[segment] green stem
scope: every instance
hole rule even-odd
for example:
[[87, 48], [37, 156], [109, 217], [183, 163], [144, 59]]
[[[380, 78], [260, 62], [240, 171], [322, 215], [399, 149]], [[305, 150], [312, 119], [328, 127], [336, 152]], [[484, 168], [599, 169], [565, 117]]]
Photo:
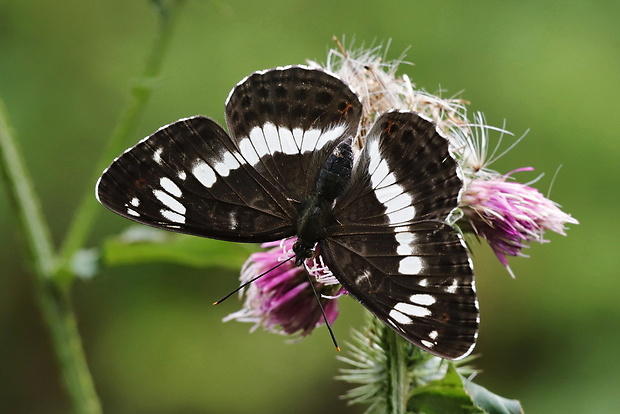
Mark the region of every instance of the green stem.
[[0, 168], [7, 192], [15, 210], [28, 250], [35, 278], [34, 282], [38, 303], [51, 334], [53, 345], [60, 364], [62, 376], [76, 412], [82, 414], [101, 414], [100, 406], [84, 356], [72, 309], [66, 291], [59, 291], [50, 277], [54, 268], [54, 251], [48, 227], [40, 208], [40, 204], [33, 188], [19, 149], [8, 122], [4, 106], [0, 100]]
[[111, 137], [94, 170], [94, 174], [88, 182], [88, 187], [79, 204], [73, 220], [62, 244], [58, 269], [54, 278], [63, 285], [68, 285], [75, 275], [70, 268], [72, 258], [77, 251], [83, 247], [99, 212], [102, 211], [93, 194], [94, 185], [101, 173], [117, 155], [121, 152], [129, 138], [133, 136], [137, 124], [153, 91], [152, 85], [160, 73], [163, 61], [172, 37], [176, 19], [186, 0], [175, 0], [167, 7], [163, 6], [161, 2], [154, 2], [160, 13], [160, 29], [148, 57], [142, 74], [132, 88], [129, 100]]
[[47, 325], [51, 332], [51, 336], [58, 361], [62, 371], [62, 376], [70, 397], [75, 414], [101, 414], [102, 410], [87, 363], [84, 353], [81, 340], [69, 294], [66, 290], [60, 291], [51, 279], [44, 284], [37, 284], [36, 288], [38, 301]]
[[387, 397], [388, 413], [393, 414], [405, 414], [407, 401], [409, 390], [409, 383], [407, 373], [408, 364], [407, 359], [407, 349], [403, 339], [390, 329], [386, 328], [384, 331], [384, 342], [387, 361]]
[[[69, 394], [75, 412], [79, 414], [100, 414], [102, 411], [86, 361], [70, 298], [69, 285], [75, 276], [70, 269], [70, 262], [75, 252], [83, 246], [95, 220], [98, 209], [90, 187], [84, 196], [62, 246], [60, 256], [56, 255], [48, 227], [13, 133], [9, 125], [4, 106], [0, 100], [0, 172], [7, 188], [7, 192], [15, 210], [27, 247], [33, 269], [36, 297], [51, 337], [55, 352], [59, 362], [62, 377]], [[146, 64], [141, 81], [133, 87], [130, 100], [97, 167], [92, 183], [110, 160], [120, 151], [124, 141], [132, 133], [152, 91], [149, 83], [159, 72], [172, 35], [173, 23], [185, 0], [176, 0], [166, 8], [161, 1], [154, 1], [161, 15], [161, 29]]]
[[49, 230], [40, 207], [39, 201], [30, 183], [18, 146], [8, 122], [8, 117], [3, 103], [0, 100], [0, 166], [5, 184], [17, 215], [19, 223], [24, 232], [24, 236], [30, 255], [33, 259], [36, 274], [43, 277], [51, 272], [54, 266], [54, 250]]

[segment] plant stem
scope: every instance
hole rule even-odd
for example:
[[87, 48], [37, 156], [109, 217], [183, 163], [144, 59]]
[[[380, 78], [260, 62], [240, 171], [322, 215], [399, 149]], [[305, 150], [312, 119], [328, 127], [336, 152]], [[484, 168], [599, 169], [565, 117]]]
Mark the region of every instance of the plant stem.
[[74, 276], [70, 268], [71, 261], [75, 253], [83, 247], [99, 212], [102, 211], [95, 198], [93, 192], [94, 185], [101, 173], [122, 150], [128, 138], [132, 136], [139, 120], [153, 91], [152, 82], [158, 77], [161, 70], [162, 64], [172, 37], [176, 19], [186, 0], [178, 0], [166, 7], [159, 2], [154, 2], [160, 14], [160, 29], [149, 54], [142, 74], [132, 88], [128, 102], [107, 145], [95, 167], [93, 175], [88, 183], [88, 187], [79, 204], [60, 251], [60, 260], [55, 279], [63, 285], [68, 285]]
[[409, 390], [409, 383], [407, 375], [407, 354], [406, 345], [403, 339], [398, 336], [392, 329], [385, 328], [383, 339], [385, 346], [388, 379], [387, 396], [386, 400], [389, 414], [405, 414], [408, 394]]
[[38, 301], [47, 325], [50, 330], [55, 352], [62, 372], [62, 376], [70, 397], [75, 413], [84, 414], [101, 414], [102, 410], [86, 360], [73, 309], [71, 304], [69, 292], [65, 290], [59, 290], [52, 280], [46, 280], [44, 284], [38, 283], [36, 287]]
[[50, 274], [54, 266], [54, 250], [49, 230], [40, 207], [40, 203], [31, 185], [31, 181], [26, 171], [18, 146], [8, 122], [8, 117], [3, 103], [0, 100], [0, 167], [7, 190], [16, 212], [30, 255], [33, 259], [36, 274], [42, 276]]
[[16, 141], [9, 125], [4, 107], [0, 100], [0, 169], [7, 188], [7, 192], [15, 210], [27, 247], [33, 268], [36, 297], [45, 321], [50, 331], [55, 352], [59, 361], [62, 376], [69, 393], [75, 412], [82, 414], [100, 414], [101, 409], [84, 356], [72, 309], [69, 302], [68, 292], [59, 290], [50, 277], [54, 268], [54, 251], [48, 227], [24, 164]]
[[[69, 394], [74, 411], [79, 414], [100, 414], [102, 411], [86, 361], [71, 302], [69, 289], [75, 276], [69, 265], [75, 252], [82, 248], [95, 220], [98, 209], [90, 187], [84, 196], [62, 246], [60, 255], [56, 255], [48, 227], [13, 133], [10, 127], [4, 106], [0, 100], [0, 172], [7, 188], [7, 192], [15, 210], [27, 247], [33, 269], [36, 297], [46, 324], [50, 332], [54, 349], [59, 362], [62, 377]], [[154, 1], [160, 13], [161, 28], [148, 59], [140, 81], [134, 85], [129, 102], [96, 168], [92, 183], [110, 160], [120, 151], [124, 141], [132, 133], [152, 91], [149, 83], [159, 72], [172, 35], [173, 23], [185, 0], [175, 0], [167, 7], [161, 2]]]

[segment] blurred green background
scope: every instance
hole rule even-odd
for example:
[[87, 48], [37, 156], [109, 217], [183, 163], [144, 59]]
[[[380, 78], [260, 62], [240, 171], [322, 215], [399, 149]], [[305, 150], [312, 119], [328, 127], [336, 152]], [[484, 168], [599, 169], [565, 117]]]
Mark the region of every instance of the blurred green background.
[[[517, 278], [513, 281], [484, 245], [474, 249], [482, 317], [477, 366], [483, 371], [475, 380], [500, 395], [521, 400], [527, 413], [615, 413], [620, 405], [620, 304], [618, 203], [620, 183], [618, 166], [620, 118], [616, 107], [620, 93], [620, 1], [598, 1], [386, 1], [197, 1], [188, 2], [151, 102], [133, 142], [167, 123], [193, 114], [208, 114], [222, 122], [224, 100], [235, 83], [254, 70], [313, 60], [324, 61], [333, 35], [355, 36], [357, 43], [393, 40], [387, 57], [396, 58], [410, 45], [407, 58], [416, 66], [401, 66], [417, 85], [430, 91], [445, 90], [445, 97], [463, 90], [473, 109], [484, 111], [490, 124], [501, 125], [504, 120], [517, 137], [530, 128], [527, 138], [492, 167], [502, 172], [533, 165], [537, 172], [516, 175], [524, 183], [543, 171], [547, 175], [535, 185], [546, 194], [556, 169], [562, 165], [550, 196], [582, 223], [570, 229], [568, 238], [549, 233], [550, 244], [531, 246], [526, 257], [510, 260]], [[361, 413], [360, 407], [348, 409], [339, 397], [348, 387], [334, 379], [340, 364], [324, 328], [302, 342], [290, 345], [281, 337], [262, 332], [248, 333], [249, 324], [221, 323], [220, 319], [240, 306], [234, 299], [214, 309], [210, 303], [235, 287], [237, 274], [220, 269], [198, 270], [169, 265], [111, 267], [93, 279], [77, 282], [73, 295], [89, 363], [106, 413]], [[81, 194], [95, 185], [88, 178], [117, 120], [132, 81], [139, 74], [156, 28], [155, 17], [147, 1], [0, 1], [0, 89], [57, 242], [65, 232]], [[46, 330], [34, 300], [28, 266], [23, 263], [23, 241], [8, 204], [4, 187], [0, 191], [0, 412], [53, 414], [70, 411]], [[347, 341], [350, 328], [362, 325], [362, 307], [348, 299], [342, 301], [342, 315], [333, 328], [341, 342]], [[103, 209], [89, 246], [97, 246], [105, 236], [123, 230], [129, 223]]]

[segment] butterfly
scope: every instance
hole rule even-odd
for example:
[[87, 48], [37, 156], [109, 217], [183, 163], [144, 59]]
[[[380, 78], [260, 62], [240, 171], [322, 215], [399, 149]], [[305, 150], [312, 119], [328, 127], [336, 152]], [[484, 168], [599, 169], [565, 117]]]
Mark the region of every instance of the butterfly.
[[463, 187], [459, 166], [450, 153], [448, 142], [431, 122], [415, 112], [393, 111], [380, 115], [365, 138], [365, 145], [354, 157], [351, 142], [359, 133], [363, 107], [356, 93], [338, 77], [323, 70], [301, 66], [289, 66], [252, 73], [235, 86], [227, 98], [225, 110], [228, 133], [214, 121], [201, 115], [182, 119], [161, 128], [116, 158], [100, 177], [95, 191], [99, 201], [112, 211], [134, 221], [165, 230], [234, 242], [266, 242], [297, 236], [293, 251], [298, 266], [316, 250], [344, 288], [374, 315], [407, 340], [430, 353], [447, 359], [459, 359], [472, 352], [478, 333], [479, 316], [472, 263], [461, 235], [447, 221], [457, 207]]

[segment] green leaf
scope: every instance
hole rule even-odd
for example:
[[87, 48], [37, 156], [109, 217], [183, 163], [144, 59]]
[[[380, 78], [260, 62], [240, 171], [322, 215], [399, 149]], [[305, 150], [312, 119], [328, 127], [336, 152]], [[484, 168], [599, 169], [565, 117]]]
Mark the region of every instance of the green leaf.
[[418, 387], [412, 390], [407, 406], [408, 411], [413, 413], [438, 414], [442, 413], [465, 414], [482, 414], [486, 412], [475, 405], [471, 398], [465, 391], [461, 377], [457, 372], [453, 364], [450, 363], [448, 370], [444, 378], [440, 380], [430, 382], [424, 386]]
[[504, 398], [491, 392], [485, 388], [466, 379], [462, 378], [464, 388], [476, 405], [482, 408], [489, 414], [523, 414], [523, 410], [519, 401]]
[[457, 371], [454, 364], [451, 362], [444, 378], [440, 380], [430, 382], [426, 385], [417, 388], [412, 391], [408, 403], [408, 411], [415, 413], [435, 414], [433, 413], [476, 414], [482, 413], [493, 414], [524, 414], [519, 401], [507, 399], [497, 395], [463, 377]]
[[130, 228], [121, 235], [109, 239], [104, 242], [102, 254], [102, 262], [109, 266], [124, 265], [142, 263], [173, 263], [196, 268], [219, 267], [238, 270], [256, 248], [252, 245], [232, 243], [159, 231], [148, 227], [141, 226]]

